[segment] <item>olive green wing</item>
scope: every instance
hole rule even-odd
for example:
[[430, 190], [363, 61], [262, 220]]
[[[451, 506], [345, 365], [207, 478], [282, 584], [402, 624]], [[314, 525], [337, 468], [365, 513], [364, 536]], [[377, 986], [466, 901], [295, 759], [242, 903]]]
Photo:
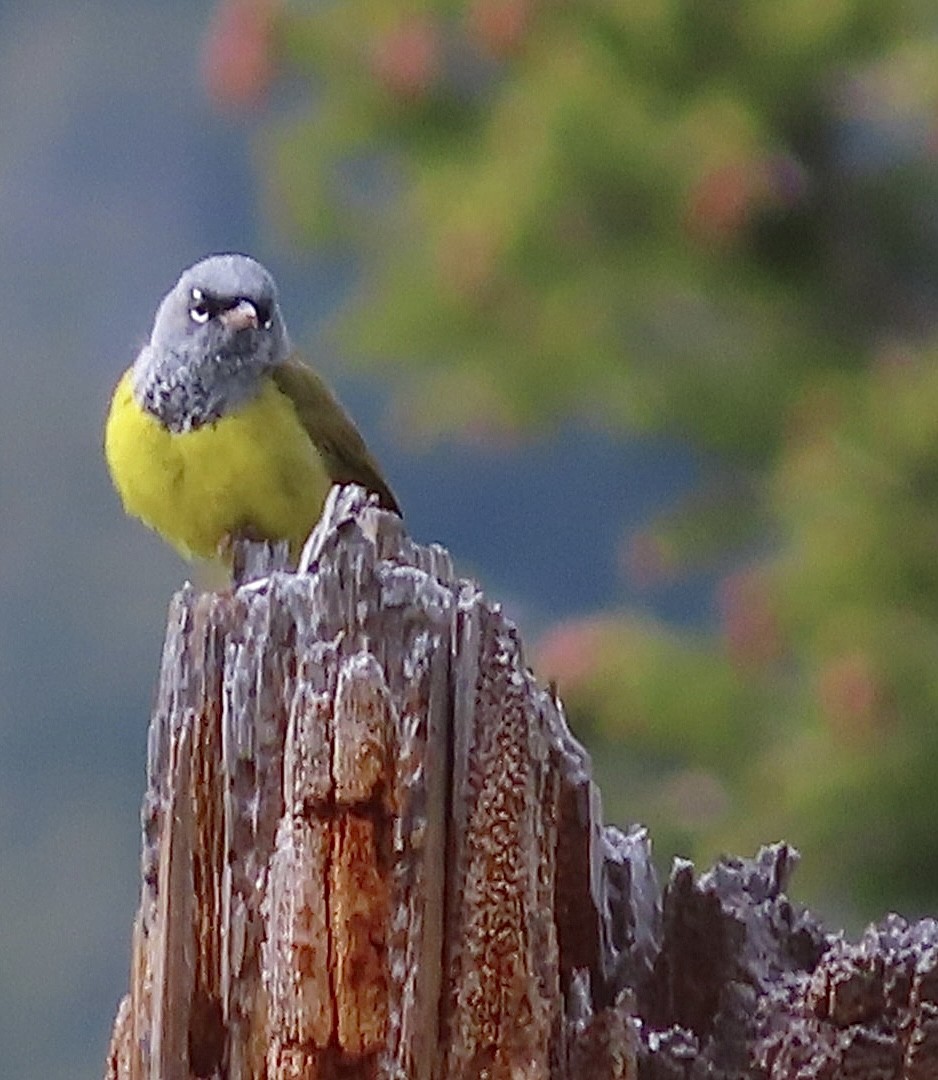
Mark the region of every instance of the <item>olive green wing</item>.
[[291, 359], [276, 366], [271, 373], [279, 390], [290, 399], [305, 430], [323, 458], [330, 476], [335, 483], [355, 483], [378, 495], [380, 507], [401, 515], [401, 511], [396, 499], [383, 477], [377, 464], [352, 420], [321, 378], [307, 364]]

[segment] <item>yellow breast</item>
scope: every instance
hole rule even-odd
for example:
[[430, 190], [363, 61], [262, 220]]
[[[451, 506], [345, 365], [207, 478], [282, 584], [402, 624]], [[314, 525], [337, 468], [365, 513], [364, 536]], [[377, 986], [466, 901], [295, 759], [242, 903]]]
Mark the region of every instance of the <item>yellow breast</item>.
[[190, 432], [174, 434], [135, 402], [129, 370], [115, 389], [105, 431], [105, 453], [110, 472], [126, 510], [159, 533], [185, 556], [214, 557], [223, 538], [243, 531], [271, 540], [286, 539], [298, 550], [318, 518], [331, 482], [325, 467], [290, 401], [267, 379], [261, 393], [252, 402], [217, 421]]

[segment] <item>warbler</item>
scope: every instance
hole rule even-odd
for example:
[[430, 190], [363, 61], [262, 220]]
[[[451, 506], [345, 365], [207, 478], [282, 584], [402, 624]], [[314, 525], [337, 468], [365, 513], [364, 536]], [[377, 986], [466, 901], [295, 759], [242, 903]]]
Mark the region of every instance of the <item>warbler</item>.
[[279, 305], [277, 288], [271, 274], [258, 262], [243, 254], [215, 254], [186, 269], [158, 307], [150, 338], [114, 390], [105, 427], [104, 449], [111, 476], [126, 511], [159, 533], [186, 558], [226, 556], [237, 538], [288, 542], [295, 557], [318, 519], [331, 485], [353, 482], [376, 494], [379, 506], [399, 514], [400, 506], [352, 420], [318, 374], [293, 351]]

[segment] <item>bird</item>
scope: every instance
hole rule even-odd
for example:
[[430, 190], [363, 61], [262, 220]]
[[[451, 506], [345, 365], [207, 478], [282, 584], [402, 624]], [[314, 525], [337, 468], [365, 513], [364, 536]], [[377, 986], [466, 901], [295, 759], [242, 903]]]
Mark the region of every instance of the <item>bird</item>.
[[400, 515], [400, 506], [356, 426], [321, 377], [294, 352], [280, 308], [276, 283], [268, 270], [249, 255], [230, 253], [210, 255], [186, 269], [158, 306], [149, 340], [120, 379], [111, 399], [104, 430], [104, 453], [110, 475], [126, 512], [157, 532], [186, 559], [220, 559], [230, 565], [232, 547], [237, 540], [287, 541], [294, 559], [318, 520], [332, 484], [357, 483], [374, 495], [379, 507]]

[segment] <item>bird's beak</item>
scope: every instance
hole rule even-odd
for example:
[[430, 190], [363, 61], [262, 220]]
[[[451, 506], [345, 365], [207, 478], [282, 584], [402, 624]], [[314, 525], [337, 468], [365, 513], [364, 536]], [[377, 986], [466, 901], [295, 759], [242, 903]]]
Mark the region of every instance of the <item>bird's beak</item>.
[[242, 299], [234, 306], [219, 313], [218, 318], [225, 328], [235, 332], [250, 328], [256, 329], [259, 324], [257, 312], [253, 304], [246, 299]]

